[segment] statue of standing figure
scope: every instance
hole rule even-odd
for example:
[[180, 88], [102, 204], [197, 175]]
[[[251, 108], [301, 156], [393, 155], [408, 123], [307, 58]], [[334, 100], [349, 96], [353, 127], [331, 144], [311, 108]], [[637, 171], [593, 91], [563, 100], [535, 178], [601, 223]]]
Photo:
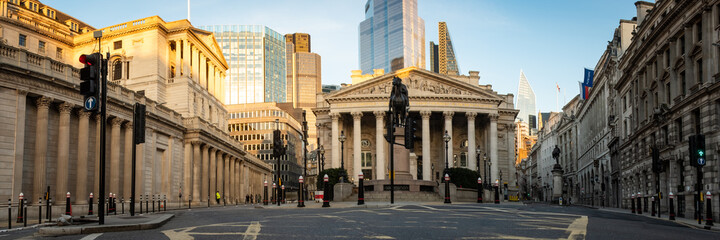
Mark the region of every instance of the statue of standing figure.
[[560, 154], [561, 154], [561, 151], [557, 145], [555, 145], [555, 147], [552, 153], [552, 157], [556, 160], [556, 164], [560, 164], [559, 163], [558, 159]]

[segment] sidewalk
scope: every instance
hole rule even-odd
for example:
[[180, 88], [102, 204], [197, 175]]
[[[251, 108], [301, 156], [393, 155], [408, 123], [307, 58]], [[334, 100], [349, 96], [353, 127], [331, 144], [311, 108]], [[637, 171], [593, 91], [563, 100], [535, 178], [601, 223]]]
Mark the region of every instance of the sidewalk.
[[158, 228], [168, 222], [175, 215], [168, 213], [159, 213], [157, 214], [147, 214], [132, 216], [127, 215], [109, 216], [105, 216], [105, 225], [100, 225], [96, 222], [90, 222], [85, 224], [79, 225], [41, 227], [38, 231], [38, 235], [43, 236], [57, 236], [66, 235], [85, 234], [105, 232], [132, 231]]
[[716, 231], [720, 231], [720, 227], [717, 222], [713, 221], [715, 226], [705, 226], [705, 220], [702, 221], [702, 224], [698, 224], [697, 221], [698, 220], [677, 217], [673, 220], [669, 220], [669, 216], [668, 213], [663, 213], [660, 219], [655, 216], [651, 216], [651, 212], [644, 212], [641, 214], [632, 213], [630, 209], [625, 209], [604, 207], [600, 208], [592, 206], [584, 205], [571, 205], [574, 206], [578, 206], [590, 208], [602, 211], [610, 212], [619, 213], [636, 216], [643, 216], [649, 218], [673, 222], [693, 228], [700, 229], [706, 229]]

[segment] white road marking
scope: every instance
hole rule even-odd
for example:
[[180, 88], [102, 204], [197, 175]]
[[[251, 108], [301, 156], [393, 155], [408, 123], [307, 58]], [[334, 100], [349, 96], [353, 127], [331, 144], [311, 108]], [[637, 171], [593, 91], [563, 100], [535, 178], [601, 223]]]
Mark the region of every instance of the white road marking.
[[582, 217], [576, 219], [567, 229], [566, 231], [571, 233], [570, 234], [567, 239], [569, 240], [580, 239], [585, 239], [588, 221], [588, 217], [586, 216], [580, 216]]
[[247, 240], [255, 240], [261, 229], [261, 225], [260, 224], [258, 221], [253, 221], [250, 225], [245, 232], [244, 238], [242, 239]]
[[102, 235], [102, 233], [94, 233], [96, 234], [91, 234], [84, 237], [79, 240], [93, 240]]

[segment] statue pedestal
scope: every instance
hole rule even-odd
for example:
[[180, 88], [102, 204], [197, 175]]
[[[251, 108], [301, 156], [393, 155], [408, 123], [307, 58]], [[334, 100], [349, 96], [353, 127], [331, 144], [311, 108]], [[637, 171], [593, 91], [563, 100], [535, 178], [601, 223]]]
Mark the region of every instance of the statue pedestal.
[[[394, 160], [395, 180], [413, 180], [413, 177], [410, 173], [410, 161], [409, 150], [404, 147], [405, 146], [393, 144], [392, 149], [394, 153]], [[403, 127], [396, 127], [395, 132], [395, 143], [405, 144], [405, 135]]]
[[552, 201], [554, 203], [559, 203], [559, 198], [562, 197], [562, 189], [563, 185], [562, 178], [563, 172], [562, 168], [559, 164], [555, 164], [552, 171], [553, 177]]

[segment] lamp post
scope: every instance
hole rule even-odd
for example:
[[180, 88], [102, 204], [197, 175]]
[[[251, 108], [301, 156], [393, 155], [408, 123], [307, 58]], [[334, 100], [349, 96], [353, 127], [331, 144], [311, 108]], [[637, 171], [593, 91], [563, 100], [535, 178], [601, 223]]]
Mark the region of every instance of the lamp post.
[[[280, 172], [281, 166], [280, 161], [281, 157], [279, 153], [278, 155], [276, 157], [277, 161], [276, 170], [276, 180], [278, 181], [278, 185], [280, 182]], [[278, 134], [274, 134], [274, 137], [280, 137], [279, 130], [279, 119], [275, 119], [275, 132], [278, 132]], [[278, 196], [280, 196], [280, 189], [274, 187], [273, 191], [277, 191], [275, 197], [276, 195], [276, 200], [278, 206], [280, 206], [280, 201], [277, 201], [278, 200]], [[281, 147], [280, 141], [281, 143], [282, 139], [272, 139], [276, 142], [274, 147]], [[277, 153], [283, 152], [279, 149], [278, 149], [274, 151], [279, 152]]]
[[341, 133], [338, 139], [341, 143], [341, 163], [340, 182], [343, 183], [344, 183], [345, 174], [344, 163], [344, 143], [346, 139], [346, 136], [344, 135], [344, 131], [341, 131]]
[[[302, 113], [303, 119], [302, 125], [304, 145], [303, 149], [304, 163], [304, 171], [303, 176], [307, 176], [307, 158], [308, 138], [308, 127], [306, 117], [306, 112], [304, 109]], [[305, 200], [307, 196], [307, 195], [303, 190], [301, 193], [300, 199]]]
[[446, 129], [443, 139], [445, 143], [445, 153], [446, 153], [444, 174], [445, 188], [445, 199], [444, 203], [451, 203], [450, 199], [449, 186], [449, 174], [448, 167], [449, 169], [448, 160], [448, 143], [451, 139], [451, 136], [449, 135], [447, 130]]
[[324, 157], [325, 151], [323, 146], [321, 144], [318, 151], [320, 155], [320, 172], [324, 171], [324, 162], [325, 158]]
[[491, 164], [492, 164], [488, 159], [486, 155], [487, 154], [483, 154], [483, 159], [485, 163], [484, 168], [485, 166], [485, 173], [484, 171], [485, 179], [485, 184], [487, 189], [490, 189], [490, 181], [488, 173], [489, 170], [490, 172]]

